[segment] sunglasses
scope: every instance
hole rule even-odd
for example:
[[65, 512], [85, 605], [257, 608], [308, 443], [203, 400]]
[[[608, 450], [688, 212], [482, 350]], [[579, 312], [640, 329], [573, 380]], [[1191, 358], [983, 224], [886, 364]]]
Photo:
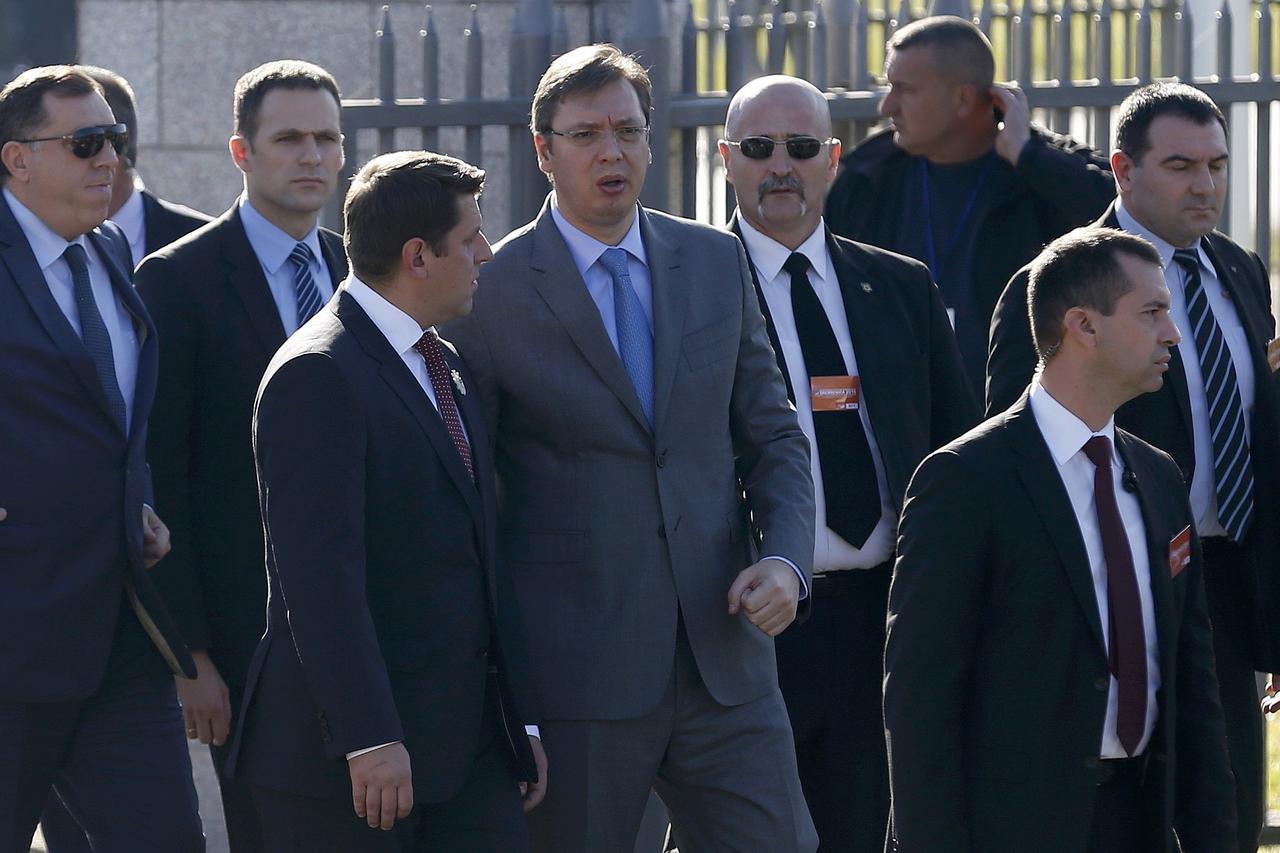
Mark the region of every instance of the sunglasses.
[[127, 147], [129, 138], [128, 130], [126, 124], [113, 124], [115, 125], [93, 126], [81, 128], [69, 134], [53, 137], [15, 140], [24, 144], [47, 141], [60, 141], [66, 143], [74, 156], [80, 159], [90, 159], [102, 150], [105, 144], [109, 142], [117, 155], [123, 155]]
[[797, 160], [808, 160], [818, 155], [823, 146], [835, 141], [834, 137], [823, 141], [811, 136], [794, 136], [780, 142], [764, 136], [748, 136], [738, 141], [722, 140], [727, 145], [739, 148], [742, 154], [748, 158], [762, 160], [772, 156], [776, 144], [784, 144], [789, 156]]

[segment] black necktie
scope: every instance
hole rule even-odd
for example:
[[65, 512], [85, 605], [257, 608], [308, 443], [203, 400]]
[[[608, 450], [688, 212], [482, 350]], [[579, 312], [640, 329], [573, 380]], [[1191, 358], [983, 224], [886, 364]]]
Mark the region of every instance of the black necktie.
[[1253, 513], [1253, 475], [1237, 376], [1225, 339], [1209, 305], [1201, 278], [1198, 252], [1193, 249], [1179, 249], [1174, 251], [1174, 259], [1186, 273], [1184, 288], [1187, 314], [1197, 347], [1207, 404], [1214, 459], [1214, 478], [1220, 524], [1239, 543], [1247, 532]]
[[[852, 545], [861, 548], [881, 517], [881, 503], [872, 458], [859, 410], [813, 412], [816, 450], [820, 461], [828, 527]], [[812, 377], [849, 375], [848, 369], [825, 311], [808, 278], [809, 261], [802, 253], [792, 253], [783, 267], [790, 275], [792, 307], [807, 374]], [[797, 395], [811, 393], [808, 388], [795, 388]]]
[[1118, 507], [1113, 484], [1111, 442], [1104, 436], [1094, 436], [1085, 443], [1083, 450], [1095, 467], [1094, 484], [1095, 506], [1102, 542], [1107, 575], [1110, 670], [1118, 682], [1116, 735], [1129, 756], [1135, 755], [1145, 729], [1148, 682], [1146, 644], [1140, 595], [1130, 545]]

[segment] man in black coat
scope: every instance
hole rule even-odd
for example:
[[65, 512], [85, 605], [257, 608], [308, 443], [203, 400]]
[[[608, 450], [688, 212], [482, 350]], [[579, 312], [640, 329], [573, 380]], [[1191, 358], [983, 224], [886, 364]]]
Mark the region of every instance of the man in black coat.
[[[231, 156], [244, 175], [244, 194], [229, 211], [211, 223], [148, 258], [137, 270], [137, 287], [158, 325], [161, 365], [148, 449], [159, 507], [171, 518], [175, 550], [154, 576], [195, 656], [199, 678], [178, 681], [189, 737], [213, 745], [214, 767], [222, 769], [233, 710], [238, 709], [250, 659], [265, 626], [266, 582], [251, 444], [251, 415], [254, 396], [269, 360], [285, 339], [328, 300], [348, 271], [339, 236], [316, 225], [320, 211], [334, 190], [343, 161], [338, 86], [326, 71], [308, 63], [284, 61], [265, 64], [241, 77], [235, 91], [236, 132], [230, 141]], [[236, 852], [261, 850], [257, 820], [245, 791], [219, 771], [231, 849]]]
[[[811, 443], [811, 466], [817, 494], [817, 539], [811, 588], [812, 616], [776, 637], [779, 681], [792, 723], [802, 787], [825, 853], [882, 850], [890, 802], [880, 697], [885, 616], [897, 518], [908, 479], [922, 457], [977, 422], [977, 406], [969, 388], [943, 304], [925, 266], [916, 261], [832, 235], [822, 222], [822, 199], [836, 172], [840, 150], [821, 91], [797, 77], [771, 76], [754, 80], [734, 95], [719, 148], [740, 204], [731, 225], [745, 245], [767, 330], [801, 426]], [[813, 383], [826, 390], [855, 388], [843, 408], [831, 410]]]
[[374, 158], [354, 179], [345, 204], [346, 239], [354, 272], [327, 306], [284, 345], [270, 364], [254, 409], [254, 440], [271, 589], [267, 631], [254, 657], [233, 761], [250, 784], [270, 850], [520, 853], [530, 849], [524, 811], [543, 798], [546, 767], [538, 735], [524, 727], [535, 715], [522, 625], [508, 571], [497, 564], [496, 498], [492, 449], [472, 374], [433, 327], [470, 312], [479, 267], [491, 258], [477, 202], [484, 173], [461, 161], [426, 152], [401, 152]]
[[[1122, 105], [1112, 161], [1121, 198], [1096, 224], [1141, 235], [1156, 245], [1173, 298], [1173, 313], [1184, 339], [1174, 350], [1165, 387], [1124, 405], [1116, 414], [1119, 425], [1168, 452], [1179, 465], [1205, 551], [1205, 581], [1239, 812], [1239, 851], [1255, 852], [1265, 813], [1265, 738], [1254, 671], [1280, 671], [1280, 634], [1274, 628], [1280, 592], [1280, 398], [1266, 348], [1275, 336], [1269, 279], [1260, 259], [1214, 229], [1225, 201], [1228, 154], [1224, 116], [1206, 95], [1187, 85], [1159, 84], [1135, 91]], [[1022, 392], [1037, 366], [1026, 309], [1027, 270], [1022, 270], [1009, 283], [992, 319], [987, 403], [989, 414], [1003, 409]]]
[[834, 233], [917, 258], [928, 265], [949, 310], [975, 396], [981, 399], [989, 319], [996, 300], [1011, 274], [1034, 257], [1053, 238], [1095, 219], [1115, 194], [1106, 159], [1070, 139], [1030, 125], [1026, 95], [1014, 85], [993, 85], [994, 62], [989, 41], [970, 21], [940, 15], [915, 22], [897, 31], [887, 46], [886, 73], [890, 87], [879, 108], [893, 126], [869, 138], [844, 157], [842, 171], [827, 200], [827, 222]]
[[1052, 243], [1031, 268], [1030, 301], [1037, 350], [1047, 364], [1034, 384], [1007, 410], [925, 459], [908, 488], [890, 597], [884, 700], [897, 852], [1170, 853], [1179, 846], [1184, 853], [1235, 851], [1235, 806], [1205, 598], [1200, 544], [1177, 466], [1169, 456], [1115, 426], [1113, 414], [1123, 402], [1161, 388], [1178, 336], [1157, 249], [1139, 237], [1111, 229], [1081, 229]]

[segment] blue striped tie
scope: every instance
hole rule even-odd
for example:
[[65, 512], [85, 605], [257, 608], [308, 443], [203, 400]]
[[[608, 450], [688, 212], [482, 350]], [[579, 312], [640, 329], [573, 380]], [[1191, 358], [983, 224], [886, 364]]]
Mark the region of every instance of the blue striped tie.
[[1253, 514], [1254, 479], [1237, 376], [1224, 336], [1212, 313], [1201, 279], [1199, 253], [1193, 249], [1177, 249], [1173, 257], [1186, 273], [1184, 286], [1188, 318], [1196, 342], [1207, 402], [1214, 458], [1215, 489], [1220, 523], [1234, 541], [1240, 542], [1247, 533]]
[[82, 339], [92, 359], [112, 413], [123, 430], [127, 426], [126, 406], [118, 383], [112, 345], [108, 331], [93, 294], [87, 264], [87, 256], [83, 246], [72, 243], [64, 252], [63, 257], [71, 271], [74, 295], [80, 322]]
[[604, 250], [599, 261], [609, 273], [613, 282], [614, 309], [619, 355], [635, 389], [648, 422], [652, 427], [654, 420], [653, 341], [652, 334], [642, 306], [629, 275], [627, 251], [623, 249], [615, 247]]
[[320, 293], [311, 272], [311, 266], [315, 256], [305, 243], [298, 242], [289, 256], [289, 260], [294, 266], [293, 281], [297, 304], [297, 322], [300, 327], [319, 310], [323, 303]]

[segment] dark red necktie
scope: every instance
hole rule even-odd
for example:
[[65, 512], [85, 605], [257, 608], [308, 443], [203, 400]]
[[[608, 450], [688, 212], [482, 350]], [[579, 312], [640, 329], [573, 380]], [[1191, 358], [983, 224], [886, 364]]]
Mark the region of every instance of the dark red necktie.
[[1104, 436], [1093, 436], [1082, 449], [1095, 466], [1094, 495], [1107, 573], [1110, 649], [1110, 669], [1118, 683], [1117, 736], [1128, 755], [1133, 756], [1139, 745], [1145, 728], [1147, 705], [1147, 661], [1142, 609], [1130, 545], [1118, 507], [1113, 484], [1111, 442]]
[[469, 475], [474, 481], [475, 477], [471, 452], [453, 394], [453, 384], [450, 369], [444, 357], [442, 345], [434, 329], [427, 329], [413, 348], [423, 356], [435, 394], [438, 411]]

